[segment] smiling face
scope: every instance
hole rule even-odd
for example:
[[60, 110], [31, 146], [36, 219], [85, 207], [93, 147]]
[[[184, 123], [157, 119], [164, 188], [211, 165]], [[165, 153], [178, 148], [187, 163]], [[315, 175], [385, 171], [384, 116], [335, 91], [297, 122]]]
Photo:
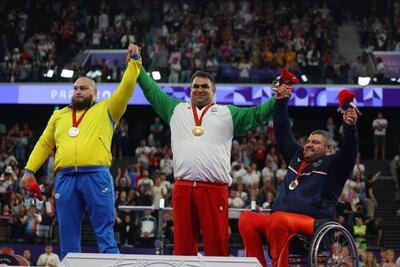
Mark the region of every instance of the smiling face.
[[82, 77], [77, 79], [74, 85], [74, 87], [72, 99], [72, 107], [77, 109], [78, 110], [86, 109], [90, 108], [95, 100], [97, 95], [97, 91], [95, 83], [92, 79], [86, 77]]
[[213, 103], [214, 99], [215, 91], [215, 86], [209, 78], [197, 76], [193, 79], [192, 83], [191, 92], [190, 97], [191, 95], [191, 103], [196, 106], [199, 107], [203, 107], [212, 103]]
[[310, 134], [310, 135], [306, 141], [303, 152], [304, 156], [304, 160], [311, 161], [323, 156], [328, 155], [332, 153], [332, 145], [328, 144], [328, 140], [322, 135], [318, 134]]

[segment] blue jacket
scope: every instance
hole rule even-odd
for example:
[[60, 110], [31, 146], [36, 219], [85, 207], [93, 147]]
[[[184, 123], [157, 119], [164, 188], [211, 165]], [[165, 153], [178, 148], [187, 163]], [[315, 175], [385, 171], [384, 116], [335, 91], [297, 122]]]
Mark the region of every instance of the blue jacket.
[[332, 218], [334, 213], [335, 207], [344, 185], [351, 173], [354, 167], [358, 148], [358, 134], [356, 126], [344, 123], [343, 128], [344, 136], [340, 152], [318, 158], [311, 164], [306, 167], [300, 177], [299, 184], [294, 190], [289, 190], [289, 185], [296, 177], [298, 168], [303, 159], [303, 147], [297, 142], [292, 133], [289, 121], [288, 112], [287, 100], [278, 100], [274, 108], [274, 122], [275, 136], [279, 150], [288, 165], [288, 170], [284, 180], [280, 186], [276, 200], [272, 208], [272, 212], [281, 211], [304, 214], [317, 218]]

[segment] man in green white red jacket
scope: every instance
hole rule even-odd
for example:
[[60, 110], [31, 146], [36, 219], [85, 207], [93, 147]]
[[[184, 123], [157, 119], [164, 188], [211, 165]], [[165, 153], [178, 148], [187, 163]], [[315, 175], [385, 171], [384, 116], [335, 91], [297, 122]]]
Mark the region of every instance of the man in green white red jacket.
[[[171, 126], [171, 143], [173, 154], [175, 185], [174, 184], [172, 203], [174, 210], [174, 255], [197, 255], [198, 249], [198, 235], [201, 228], [203, 236], [205, 255], [210, 256], [229, 256], [228, 245], [228, 187], [233, 183], [229, 172], [230, 168], [231, 146], [234, 135], [244, 133], [266, 123], [272, 115], [275, 99], [273, 98], [260, 105], [252, 107], [238, 107], [230, 105], [219, 105], [214, 103], [215, 92], [216, 88], [214, 78], [206, 72], [197, 72], [193, 75], [190, 94], [191, 102], [186, 102], [169, 97], [148, 75], [146, 71], [142, 66], [138, 79], [139, 84], [146, 98], [158, 114]], [[131, 43], [127, 59], [138, 57], [130, 51], [136, 51], [137, 47]]]

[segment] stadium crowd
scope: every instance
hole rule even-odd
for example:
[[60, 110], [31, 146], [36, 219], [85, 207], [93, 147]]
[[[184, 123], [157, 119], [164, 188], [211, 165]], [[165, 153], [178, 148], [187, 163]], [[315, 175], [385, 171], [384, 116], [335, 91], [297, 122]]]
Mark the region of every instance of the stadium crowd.
[[[161, 198], [165, 198], [165, 205], [170, 207], [172, 189], [174, 181], [171, 149], [169, 143], [169, 129], [155, 116], [153, 123], [148, 125], [148, 136], [140, 141], [131, 154], [131, 150], [126, 148], [130, 146], [129, 129], [128, 122], [124, 119], [116, 130], [113, 142], [112, 151], [114, 158], [128, 159], [123, 165], [113, 166], [114, 174], [116, 217], [115, 232], [119, 245], [126, 247], [153, 247], [157, 236], [158, 223], [162, 223], [166, 244], [173, 244], [173, 212], [165, 212], [161, 221], [158, 221], [156, 212], [149, 210], [142, 212], [118, 211], [118, 205], [157, 206]], [[27, 157], [35, 142], [36, 135], [27, 123], [22, 126], [16, 124], [7, 127], [0, 123], [0, 198], [1, 204], [0, 227], [0, 239], [5, 242], [24, 242], [31, 243], [52, 241], [57, 243], [57, 223], [55, 212], [53, 189], [54, 175], [52, 168], [54, 161], [53, 155], [49, 157], [45, 164], [37, 174], [37, 178], [44, 188], [44, 201], [33, 203], [18, 186]], [[231, 174], [234, 180], [229, 193], [229, 208], [249, 208], [252, 200], [256, 202], [257, 207], [268, 208], [273, 204], [277, 191], [288, 168], [275, 148], [273, 123], [269, 124], [243, 136], [237, 136], [233, 142], [232, 149]], [[351, 179], [347, 181], [339, 201], [343, 204], [337, 208], [337, 220], [353, 233], [363, 258], [367, 258], [368, 248], [384, 247], [384, 232], [382, 220], [374, 217], [374, 210], [377, 204], [374, 194], [374, 183], [381, 173], [365, 177], [365, 167], [359, 154]], [[240, 246], [241, 242], [237, 227], [237, 221], [240, 214], [236, 212], [229, 212], [231, 246]], [[339, 130], [329, 118], [325, 128], [338, 140]], [[298, 141], [303, 142], [305, 137], [300, 137]]]
[[[280, 69], [285, 66], [298, 75], [305, 74], [311, 83], [354, 83], [359, 61], [350, 62], [341, 55], [338, 45], [338, 27], [344, 18], [341, 5], [333, 1], [309, 1], [302, 3], [287, 1], [240, 1], [226, 0], [218, 4], [214, 1], [152, 1], [143, 3], [139, 1], [120, 1], [111, 4], [105, 1], [95, 5], [85, 1], [55, 1], [50, 5], [45, 1], [31, 1], [21, 5], [19, 1], [6, 1], [0, 2], [0, 13], [5, 20], [0, 38], [0, 82], [13, 82], [66, 81], [60, 75], [62, 68], [73, 69], [76, 77], [99, 70], [98, 79], [102, 81], [119, 81], [121, 74], [121, 61], [103, 59], [92, 65], [80, 66], [78, 59], [84, 49], [124, 49], [130, 41], [142, 44], [144, 61], [149, 71], [156, 70], [161, 71], [161, 82], [187, 82], [194, 71], [201, 69], [212, 72], [218, 82], [270, 82], [280, 73]], [[379, 32], [392, 30], [386, 34], [386, 45], [376, 45], [376, 49], [390, 49], [398, 38], [397, 29], [378, 17], [370, 17], [359, 21], [360, 35], [362, 45], [379, 42]], [[54, 69], [55, 75], [43, 75]], [[394, 12], [399, 9], [396, 1]], [[372, 22], [374, 27], [368, 27]]]

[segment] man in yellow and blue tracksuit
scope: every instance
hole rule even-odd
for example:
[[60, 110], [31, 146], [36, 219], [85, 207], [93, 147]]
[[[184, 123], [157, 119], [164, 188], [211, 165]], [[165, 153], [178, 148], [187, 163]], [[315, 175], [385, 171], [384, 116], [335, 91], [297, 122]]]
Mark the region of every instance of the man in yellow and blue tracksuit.
[[[85, 77], [78, 78], [75, 82], [71, 105], [62, 109], [55, 111], [48, 122], [47, 126], [33, 150], [25, 168], [25, 174], [21, 180], [20, 185], [29, 189], [32, 183], [37, 184], [34, 175], [50, 154], [55, 147], [56, 151], [54, 166], [56, 173], [54, 194], [55, 193], [56, 212], [58, 220], [60, 235], [61, 258], [65, 257], [68, 252], [81, 252], [81, 228], [84, 210], [87, 206], [91, 223], [96, 235], [99, 253], [119, 253], [114, 237], [113, 226], [115, 221], [114, 200], [114, 190], [113, 179], [109, 170], [112, 157], [110, 150], [113, 133], [116, 126], [126, 109], [129, 99], [132, 95], [137, 78], [140, 73], [141, 59], [137, 58], [127, 61], [128, 65], [119, 86], [109, 99], [95, 103], [97, 93], [96, 84], [92, 79]], [[140, 64], [133, 64], [133, 60], [139, 61]], [[131, 45], [127, 54], [132, 53]]]

